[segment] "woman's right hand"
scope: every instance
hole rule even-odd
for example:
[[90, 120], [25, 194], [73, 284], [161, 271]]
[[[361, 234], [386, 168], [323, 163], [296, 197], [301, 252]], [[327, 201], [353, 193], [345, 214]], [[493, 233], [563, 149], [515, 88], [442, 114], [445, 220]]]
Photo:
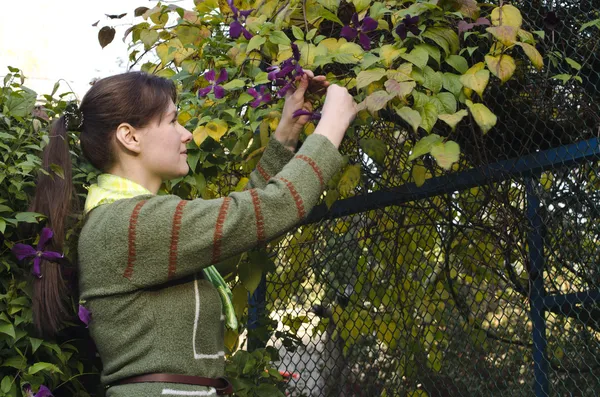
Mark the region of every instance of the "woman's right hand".
[[326, 96], [322, 111], [321, 119], [316, 128], [314, 133], [324, 135], [338, 148], [350, 124], [355, 118], [357, 111], [357, 104], [346, 88], [333, 84], [328, 87]]

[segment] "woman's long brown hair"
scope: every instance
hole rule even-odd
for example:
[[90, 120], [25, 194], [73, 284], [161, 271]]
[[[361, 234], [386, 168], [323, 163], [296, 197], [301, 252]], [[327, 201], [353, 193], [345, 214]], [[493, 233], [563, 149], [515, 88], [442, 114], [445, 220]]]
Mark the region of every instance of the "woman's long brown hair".
[[[84, 157], [95, 167], [102, 172], [108, 172], [116, 162], [114, 136], [118, 125], [126, 122], [136, 128], [141, 128], [163, 116], [171, 101], [176, 102], [176, 88], [173, 82], [164, 78], [142, 72], [130, 72], [101, 79], [96, 82], [84, 97], [79, 108], [84, 117], [79, 140]], [[68, 226], [67, 220], [74, 206], [75, 201], [69, 140], [65, 117], [61, 116], [52, 125], [50, 131], [50, 142], [44, 149], [42, 156], [42, 167], [47, 172], [39, 174], [35, 193], [30, 210], [44, 214], [47, 218], [46, 226], [53, 230], [54, 235], [46, 249], [63, 253]], [[41, 260], [41, 278], [34, 279], [33, 314], [34, 324], [39, 333], [46, 337], [53, 337], [62, 327], [65, 321], [72, 316], [71, 311], [67, 306], [68, 291], [62, 273], [60, 264]], [[52, 165], [61, 166], [64, 175], [59, 176], [52, 169]]]

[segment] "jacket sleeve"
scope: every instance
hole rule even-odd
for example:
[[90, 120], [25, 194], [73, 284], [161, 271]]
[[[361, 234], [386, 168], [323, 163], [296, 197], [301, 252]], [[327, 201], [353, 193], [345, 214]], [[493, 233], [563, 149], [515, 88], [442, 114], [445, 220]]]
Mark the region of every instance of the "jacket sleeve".
[[285, 147], [275, 138], [271, 137], [266, 147], [261, 159], [249, 177], [249, 181], [246, 186], [246, 190], [254, 188], [263, 189], [267, 184], [271, 177], [277, 175], [290, 160], [294, 157], [294, 153]]
[[[287, 163], [280, 171], [268, 178], [262, 187], [254, 187], [242, 192], [235, 192], [226, 197], [212, 200], [182, 200], [176, 196], [143, 196], [111, 203], [111, 215], [124, 220], [120, 229], [109, 232], [121, 241], [121, 254], [115, 257], [126, 257], [127, 261], [121, 260], [116, 273], [138, 287], [146, 287], [185, 277], [197, 272], [203, 268], [238, 254], [287, 232], [308, 214], [317, 202], [327, 182], [342, 166], [342, 155], [325, 136], [313, 134], [307, 138], [302, 147]], [[267, 155], [263, 162], [265, 170], [275, 172], [283, 158], [274, 161]], [[255, 174], [255, 186], [263, 185]], [[97, 216], [102, 223], [103, 216], [100, 211]], [[99, 228], [106, 233], [107, 226]], [[120, 246], [116, 240], [111, 246]]]

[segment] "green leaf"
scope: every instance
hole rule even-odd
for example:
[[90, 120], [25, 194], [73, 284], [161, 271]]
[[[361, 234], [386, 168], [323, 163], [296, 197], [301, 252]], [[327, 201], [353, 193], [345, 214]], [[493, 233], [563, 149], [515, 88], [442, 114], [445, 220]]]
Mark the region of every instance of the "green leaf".
[[598, 29], [600, 29], [600, 18], [593, 20], [583, 24], [580, 29], [580, 32], [590, 27], [595, 27]]
[[378, 139], [374, 138], [364, 138], [359, 141], [359, 144], [363, 151], [379, 165], [384, 165], [384, 160], [386, 155], [387, 149], [386, 144], [382, 141]]
[[428, 102], [423, 107], [419, 112], [422, 120], [420, 125], [425, 131], [430, 132], [437, 121], [438, 117], [438, 112], [434, 103]]
[[453, 94], [448, 92], [441, 92], [436, 95], [436, 97], [441, 103], [443, 107], [443, 110], [438, 112], [439, 113], [452, 113], [456, 112], [457, 106], [457, 102]]
[[576, 70], [580, 70], [582, 67], [583, 66], [574, 60], [568, 57], [566, 57], [565, 60], [572, 68]]
[[239, 266], [239, 276], [244, 286], [249, 293], [253, 294], [259, 284], [262, 277], [262, 264], [254, 263], [250, 261]]
[[50, 163], [50, 170], [54, 172], [54, 173], [62, 179], [66, 178], [65, 177], [63, 168], [60, 165], [52, 163], [51, 165]]
[[44, 371], [48, 371], [52, 373], [62, 373], [62, 371], [55, 365], [50, 363], [44, 362], [38, 362], [31, 366], [27, 371], [29, 375], [32, 375], [38, 373], [36, 372]]
[[453, 114], [442, 114], [438, 115], [438, 118], [443, 121], [451, 127], [453, 132], [455, 130], [457, 125], [464, 117], [468, 115], [468, 113], [465, 109], [461, 109], [461, 110]]
[[274, 31], [270, 33], [269, 37], [269, 41], [274, 44], [281, 45], [289, 45], [291, 44], [291, 40], [289, 38], [284, 32], [280, 31]]
[[338, 24], [343, 26], [344, 25], [342, 21], [333, 13], [330, 11], [326, 9], [322, 9], [319, 11], [319, 15], [325, 19], [338, 23]]
[[386, 70], [381, 68], [376, 68], [378, 69], [373, 69], [365, 71], [361, 71], [358, 75], [356, 79], [357, 83], [356, 87], [359, 89], [367, 86], [372, 83], [381, 79], [386, 75]]
[[446, 58], [446, 63], [447, 63], [451, 66], [457, 71], [462, 74], [466, 73], [469, 68], [466, 60], [464, 57], [457, 55], [451, 55]]
[[11, 367], [15, 368], [19, 370], [23, 370], [27, 367], [27, 362], [25, 358], [17, 355], [18, 356], [12, 356], [8, 358], [2, 362], [1, 366], [7, 367]]
[[35, 106], [36, 99], [37, 95], [34, 91], [23, 86], [21, 91], [11, 93], [6, 100], [5, 106], [9, 114], [15, 117], [25, 117], [30, 116]]
[[246, 52], [248, 55], [251, 51], [259, 49], [260, 51], [260, 47], [266, 42], [266, 38], [263, 36], [254, 35], [250, 40], [247, 47]]
[[140, 32], [140, 38], [144, 44], [145, 45], [145, 49], [149, 49], [158, 39], [159, 37], [159, 33], [155, 30], [154, 30], [145, 29]]
[[492, 127], [496, 125], [497, 119], [496, 115], [491, 112], [485, 105], [479, 103], [475, 104], [469, 100], [467, 100], [466, 103], [472, 115], [484, 134], [486, 134]]
[[441, 63], [441, 54], [439, 48], [436, 47], [430, 44], [424, 43], [417, 45], [413, 48], [420, 48], [426, 51], [430, 57], [436, 61], [439, 66]]
[[6, 229], [6, 223], [4, 219], [2, 218], [0, 218], [0, 233], [4, 234]]
[[262, 383], [255, 389], [256, 393], [256, 395], [263, 397], [284, 397], [284, 394], [280, 391], [279, 391], [275, 385], [266, 383]]
[[298, 40], [304, 40], [304, 34], [302, 30], [298, 27], [294, 25], [292, 27], [292, 32], [294, 37]]
[[11, 323], [3, 323], [5, 324], [0, 324], [0, 333], [6, 334], [14, 339], [16, 338], [16, 336], [13, 324]]
[[448, 141], [444, 143], [438, 143], [432, 146], [430, 153], [435, 159], [439, 166], [447, 170], [449, 170], [453, 164], [459, 160], [460, 151], [460, 147], [456, 142], [452, 141]]
[[455, 98], [459, 96], [462, 90], [463, 86], [460, 80], [461, 76], [451, 73], [447, 72], [443, 74], [443, 88], [448, 91], [455, 95]]
[[422, 48], [415, 48], [409, 53], [400, 54], [401, 57], [416, 66], [422, 69], [426, 66], [429, 56], [428, 52]]
[[437, 346], [433, 345], [428, 353], [428, 360], [427, 364], [429, 368], [436, 372], [440, 372], [442, 367], [443, 356], [443, 352], [436, 347]]
[[16, 218], [18, 222], [33, 223], [38, 223], [38, 219], [36, 218], [43, 217], [44, 217], [44, 215], [39, 213], [33, 212], [22, 212], [16, 214], [15, 217]]
[[432, 145], [442, 142], [442, 138], [436, 134], [431, 134], [420, 139], [415, 145], [412, 149], [410, 156], [408, 158], [409, 162], [421, 156], [430, 152]]
[[223, 87], [227, 90], [234, 90], [242, 88], [244, 88], [246, 84], [244, 80], [240, 79], [234, 79], [223, 85]]
[[397, 114], [411, 126], [412, 126], [415, 133], [417, 132], [418, 128], [421, 123], [421, 116], [419, 112], [409, 107], [406, 106], [396, 110]]
[[423, 87], [430, 89], [433, 93], [437, 93], [442, 90], [443, 80], [443, 74], [438, 71], [434, 71], [431, 67], [427, 66], [423, 69], [425, 82], [424, 80]]
[[427, 38], [433, 41], [445, 51], [446, 55], [455, 54], [457, 53], [460, 47], [459, 39], [458, 35], [455, 31], [450, 28], [438, 27], [430, 27], [421, 35], [425, 38]]
[[43, 342], [43, 340], [37, 338], [31, 337], [29, 338], [32, 348], [32, 354], [36, 352]]
[[5, 376], [0, 384], [0, 390], [4, 393], [8, 393], [10, 390], [15, 380], [13, 377], [9, 376]]

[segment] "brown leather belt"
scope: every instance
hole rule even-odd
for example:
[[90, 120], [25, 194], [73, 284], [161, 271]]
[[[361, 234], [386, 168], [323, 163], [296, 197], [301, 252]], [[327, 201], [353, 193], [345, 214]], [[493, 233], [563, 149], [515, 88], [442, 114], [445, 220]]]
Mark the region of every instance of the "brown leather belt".
[[213, 378], [208, 378], [195, 376], [160, 373], [152, 373], [128, 378], [115, 382], [109, 386], [113, 386], [134, 383], [156, 382], [173, 383], [204, 386], [216, 388], [217, 395], [228, 395], [233, 393], [233, 388], [230, 382], [225, 377]]

